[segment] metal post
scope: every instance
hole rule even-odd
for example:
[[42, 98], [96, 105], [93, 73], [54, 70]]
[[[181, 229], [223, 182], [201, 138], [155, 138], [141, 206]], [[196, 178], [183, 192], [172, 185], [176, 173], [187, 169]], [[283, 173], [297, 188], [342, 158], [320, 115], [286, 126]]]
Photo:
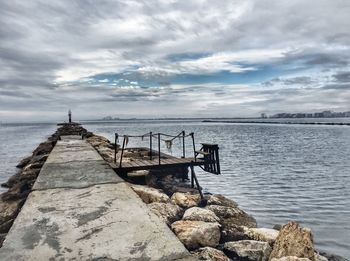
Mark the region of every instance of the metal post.
[[182, 131], [182, 137], [183, 135], [182, 139], [183, 153], [183, 158], [185, 158], [185, 131]]
[[116, 163], [116, 157], [117, 151], [117, 147], [118, 133], [115, 133], [115, 144], [114, 159], [114, 163]]
[[160, 133], [158, 133], [158, 150], [159, 162], [159, 166], [161, 164], [161, 160], [160, 149]]
[[196, 158], [196, 151], [195, 146], [194, 133], [193, 132], [189, 135], [191, 135], [193, 146], [194, 158], [195, 163], [197, 159]]
[[152, 160], [152, 132], [150, 132], [150, 160]]
[[190, 169], [191, 167], [191, 172], [192, 180], [193, 178], [195, 182], [200, 195], [202, 200], [204, 199], [204, 195], [203, 194], [197, 178], [194, 171], [194, 167], [191, 163]]
[[122, 149], [120, 159], [119, 169], [120, 168], [122, 167], [122, 162], [123, 154], [125, 146], [125, 137], [124, 135]]
[[215, 152], [216, 158], [217, 173], [218, 174], [222, 173], [221, 172], [220, 167], [219, 154], [218, 149], [219, 151], [219, 147], [217, 147]]

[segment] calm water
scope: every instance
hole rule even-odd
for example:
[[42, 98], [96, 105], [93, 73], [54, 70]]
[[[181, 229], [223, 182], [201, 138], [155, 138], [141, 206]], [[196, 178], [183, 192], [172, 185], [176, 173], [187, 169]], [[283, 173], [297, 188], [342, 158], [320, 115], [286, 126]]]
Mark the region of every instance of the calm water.
[[[275, 224], [285, 223], [289, 220], [297, 220], [303, 225], [313, 229], [318, 249], [326, 250], [350, 258], [350, 127], [346, 126], [244, 124], [205, 123], [189, 121], [185, 122], [181, 121], [173, 122], [145, 121], [141, 123], [129, 122], [87, 122], [83, 125], [89, 130], [107, 137], [112, 140], [115, 132], [122, 134], [142, 134], [150, 131], [176, 134], [182, 130], [189, 132], [195, 132], [198, 148], [200, 142], [219, 143], [220, 149], [222, 175], [218, 176], [202, 172], [197, 170], [199, 181], [206, 190], [215, 193], [221, 193], [238, 202], [240, 206], [257, 219], [260, 226], [271, 227]], [[14, 167], [21, 158], [27, 155], [35, 148], [37, 144], [54, 131], [55, 125], [13, 125], [0, 127], [0, 180], [4, 181], [16, 171]], [[147, 140], [132, 139], [128, 146], [147, 146]], [[180, 152], [179, 141], [175, 141], [171, 152], [176, 155]], [[187, 153], [191, 153], [191, 146], [187, 147]]]

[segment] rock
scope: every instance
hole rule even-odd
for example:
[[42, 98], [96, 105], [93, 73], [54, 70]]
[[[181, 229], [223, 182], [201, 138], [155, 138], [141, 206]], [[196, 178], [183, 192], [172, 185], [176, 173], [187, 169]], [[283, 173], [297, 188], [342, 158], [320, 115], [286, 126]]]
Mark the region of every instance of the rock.
[[165, 203], [170, 201], [170, 198], [164, 193], [160, 190], [153, 188], [145, 186], [139, 185], [131, 185], [131, 187], [146, 204], [152, 203], [155, 202], [165, 202]]
[[280, 224], [275, 224], [273, 227], [273, 229], [280, 231], [282, 229], [282, 225]]
[[16, 184], [21, 182], [24, 181], [34, 184], [35, 181], [40, 171], [40, 168], [27, 168], [24, 170], [22, 170], [17, 173], [9, 178], [7, 182], [1, 184], [2, 187], [11, 188], [16, 185]]
[[177, 192], [173, 194], [171, 198], [172, 202], [173, 202], [181, 207], [186, 208], [190, 208], [196, 206], [200, 203], [201, 199], [199, 194], [194, 194]]
[[272, 246], [274, 243], [279, 233], [280, 232], [274, 229], [264, 228], [250, 228], [245, 231], [245, 232], [249, 238], [250, 238], [254, 240], [267, 242]]
[[207, 200], [207, 205], [217, 205], [222, 206], [235, 208], [238, 207], [238, 204], [232, 200], [227, 198], [222, 195], [218, 194], [213, 194], [215, 195], [210, 195]]
[[87, 140], [93, 147], [97, 147], [102, 145], [109, 146], [107, 145], [111, 142], [109, 140], [104, 137], [98, 135], [94, 135], [92, 136], [88, 138], [87, 139]]
[[199, 260], [216, 261], [230, 261], [230, 259], [221, 251], [217, 249], [210, 247], [203, 247], [191, 253], [194, 254]]
[[170, 226], [174, 221], [180, 220], [183, 214], [183, 209], [178, 206], [171, 203], [165, 203], [153, 202], [155, 203], [150, 203], [148, 206], [151, 210], [154, 213], [163, 220]]
[[1, 233], [0, 236], [0, 248], [1, 248], [4, 241], [6, 237], [7, 233]]
[[99, 153], [103, 158], [105, 160], [108, 162], [113, 163], [114, 161], [114, 150], [112, 150], [108, 148], [102, 148], [104, 149], [99, 148], [98, 151]]
[[220, 236], [220, 225], [217, 223], [212, 223], [200, 221], [187, 221], [181, 220], [176, 222], [171, 225], [172, 229], [179, 239], [188, 249], [192, 250], [201, 247], [207, 247], [205, 246], [215, 247], [219, 244]]
[[273, 250], [270, 257], [270, 261], [274, 258], [278, 258], [286, 256], [294, 256], [304, 258], [308, 258], [314, 261], [315, 259], [314, 253], [315, 251], [313, 245], [313, 238], [310, 229], [302, 228], [295, 222], [292, 221], [283, 226], [274, 244]]
[[14, 219], [11, 219], [4, 222], [5, 223], [0, 224], [0, 233], [7, 233], [10, 229], [14, 221]]
[[45, 163], [41, 162], [32, 162], [34, 163], [30, 163], [23, 168], [23, 171], [26, 171], [34, 169], [40, 169], [43, 165]]
[[327, 259], [325, 256], [323, 256], [320, 254], [316, 252], [315, 253], [315, 261], [328, 261], [328, 257]]
[[221, 220], [221, 221], [225, 220], [226, 223], [231, 223], [238, 226], [255, 227], [257, 226], [256, 220], [251, 216], [242, 210], [238, 208], [229, 207], [216, 205], [209, 205], [205, 208], [214, 212]]
[[39, 163], [44, 164], [44, 163], [48, 157], [50, 155], [48, 154], [40, 154], [42, 155], [33, 156], [30, 161], [29, 163]]
[[301, 258], [294, 256], [287, 256], [285, 257], [278, 258], [274, 258], [270, 261], [311, 261], [310, 259], [306, 258]]
[[[323, 257], [327, 258], [330, 261], [349, 261], [349, 260], [338, 255], [336, 255], [329, 253], [321, 251], [319, 254]], [[317, 256], [316, 259], [317, 261]]]
[[33, 156], [28, 156], [30, 157], [27, 157], [21, 160], [16, 166], [18, 168], [22, 168], [27, 165], [30, 161], [32, 157]]
[[54, 142], [47, 141], [45, 142], [44, 142], [40, 144], [39, 145], [33, 152], [33, 156], [35, 156], [45, 154], [49, 154], [53, 148], [54, 144], [55, 146]]
[[8, 221], [13, 220], [17, 215], [19, 211], [22, 204], [22, 201], [19, 200], [15, 201], [6, 201], [1, 198], [0, 201], [0, 231], [6, 231], [8, 229], [8, 225], [9, 225]]
[[[226, 255], [235, 260], [238, 258], [245, 260], [267, 261], [271, 252], [271, 248], [269, 244], [266, 242], [257, 241], [251, 240], [241, 240], [243, 241], [229, 242], [225, 243], [224, 246], [224, 251]], [[247, 259], [242, 259], [245, 258]]]
[[18, 173], [10, 177], [7, 181], [7, 182], [1, 184], [2, 187], [9, 188], [13, 187], [15, 184], [19, 182], [21, 177], [21, 173]]
[[245, 240], [249, 240], [250, 239], [245, 233], [245, 227], [241, 226], [238, 226], [229, 222], [225, 222], [228, 220], [224, 220], [220, 222], [220, 223], [222, 227], [221, 230], [221, 237], [220, 242], [223, 243], [233, 241]]
[[183, 220], [199, 221], [210, 222], [219, 222], [220, 220], [215, 214], [215, 213], [207, 209], [205, 209], [197, 207], [193, 207], [186, 210], [183, 217]]

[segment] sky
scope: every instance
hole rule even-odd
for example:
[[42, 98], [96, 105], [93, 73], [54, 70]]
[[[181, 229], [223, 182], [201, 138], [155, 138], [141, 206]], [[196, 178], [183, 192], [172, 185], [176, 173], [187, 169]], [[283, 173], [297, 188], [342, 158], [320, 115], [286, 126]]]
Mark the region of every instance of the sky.
[[313, 112], [325, 110], [350, 111], [350, 1], [346, 0], [226, 0], [215, 1], [195, 0], [188, 1], [156, 0], [139, 1], [73, 0], [49, 1], [45, 0], [17, 1], [0, 0], [0, 121], [33, 121], [59, 120], [65, 118], [70, 107], [76, 120], [97, 119], [108, 115], [121, 118], [196, 117], [253, 117], [265, 113], [269, 115], [282, 112]]

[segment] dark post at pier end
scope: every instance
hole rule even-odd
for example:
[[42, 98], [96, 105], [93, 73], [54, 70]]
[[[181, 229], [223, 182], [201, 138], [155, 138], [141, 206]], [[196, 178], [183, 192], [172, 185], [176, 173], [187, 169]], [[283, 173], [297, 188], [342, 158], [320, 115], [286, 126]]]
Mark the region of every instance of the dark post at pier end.
[[71, 119], [71, 115], [72, 115], [70, 108], [68, 112], [69, 119], [69, 123], [72, 123]]

